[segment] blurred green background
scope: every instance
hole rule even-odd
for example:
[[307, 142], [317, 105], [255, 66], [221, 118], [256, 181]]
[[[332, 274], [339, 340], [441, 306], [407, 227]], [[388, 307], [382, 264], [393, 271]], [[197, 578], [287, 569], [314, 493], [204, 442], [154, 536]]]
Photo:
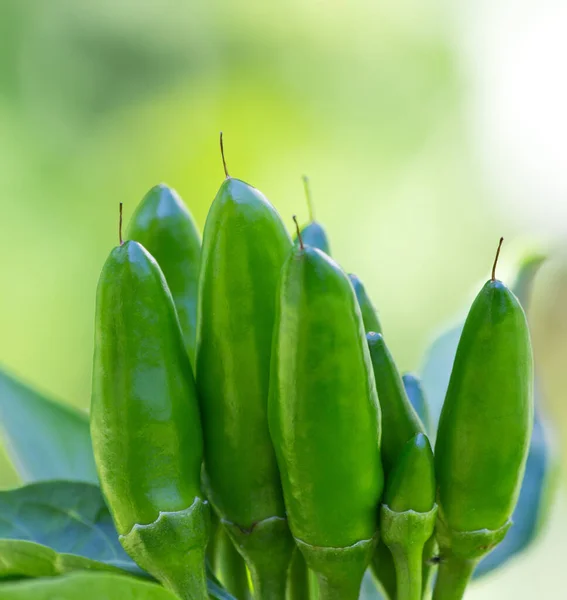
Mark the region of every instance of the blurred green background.
[[[86, 409], [89, 405], [95, 288], [102, 263], [117, 239], [117, 206], [123, 200], [127, 219], [147, 189], [162, 180], [179, 190], [201, 226], [223, 176], [217, 133], [223, 129], [229, 172], [263, 190], [292, 228], [292, 213], [308, 219], [300, 176], [310, 175], [317, 216], [329, 229], [335, 259], [364, 280], [379, 310], [392, 352], [403, 369], [418, 369], [425, 349], [437, 330], [457, 319], [490, 269], [499, 235], [506, 238], [499, 275], [504, 279], [524, 252], [535, 246], [552, 249], [556, 257], [537, 283], [533, 333], [552, 413], [561, 427], [567, 414], [561, 391], [567, 382], [562, 365], [567, 358], [567, 272], [560, 245], [567, 228], [564, 138], [566, 86], [554, 69], [567, 45], [561, 34], [567, 24], [567, 9], [553, 0], [479, 3], [334, 1], [228, 2], [73, 0], [2, 0], [0, 10], [0, 251], [2, 271], [0, 302], [0, 365], [53, 397]], [[558, 557], [567, 553], [567, 513], [560, 495], [550, 527], [538, 547], [471, 590], [470, 598], [528, 598], [537, 592], [549, 598], [564, 579]], [[0, 488], [16, 484], [16, 477], [5, 460], [0, 463]]]

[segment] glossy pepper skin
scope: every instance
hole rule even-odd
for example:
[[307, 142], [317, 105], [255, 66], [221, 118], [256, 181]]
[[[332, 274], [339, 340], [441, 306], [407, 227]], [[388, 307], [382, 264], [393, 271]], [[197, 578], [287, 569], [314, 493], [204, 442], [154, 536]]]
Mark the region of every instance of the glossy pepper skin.
[[[475, 578], [480, 577], [498, 568], [504, 563], [529, 546], [541, 532], [549, 517], [551, 500], [556, 490], [557, 476], [557, 454], [552, 423], [546, 418], [542, 407], [545, 403], [542, 389], [538, 382], [537, 363], [534, 374], [534, 423], [525, 472], [518, 500], [512, 518], [513, 525], [503, 541], [489, 554], [481, 560], [474, 573]], [[541, 254], [530, 254], [522, 261], [515, 279], [512, 289], [520, 302], [529, 319], [534, 281], [541, 267], [545, 263], [546, 256]]]
[[[292, 245], [290, 238], [277, 212], [259, 191], [238, 179], [227, 178], [221, 186], [211, 208], [205, 225], [199, 286], [199, 308], [196, 371], [196, 378], [203, 423], [207, 493], [250, 568], [258, 597], [277, 597], [276, 592], [285, 593], [285, 577], [293, 546], [287, 525], [279, 473], [268, 429], [267, 414], [272, 330], [275, 318], [275, 297], [280, 270]], [[278, 573], [265, 574], [264, 569], [277, 569]]]
[[319, 577], [321, 598], [357, 598], [362, 576], [370, 558], [377, 530], [377, 508], [384, 484], [380, 455], [380, 411], [359, 307], [347, 276], [334, 261], [318, 249], [300, 246], [294, 248], [283, 267], [277, 298], [277, 318], [274, 331], [269, 409], [270, 430], [280, 468], [288, 516], [293, 534], [310, 567]]
[[365, 329], [367, 333], [369, 332], [382, 333], [382, 328], [375, 308], [367, 293], [362, 281], [355, 274], [349, 274], [350, 280], [355, 292], [361, 311]]
[[471, 307], [460, 339], [439, 424], [435, 451], [440, 503], [446, 523], [456, 531], [472, 531], [485, 528], [495, 530], [505, 525], [515, 506], [526, 460], [533, 420], [533, 363], [529, 332], [524, 312], [515, 296], [502, 282], [490, 280], [486, 283]]
[[164, 184], [160, 184], [149, 190], [137, 208], [129, 223], [128, 238], [142, 244], [157, 261], [165, 277], [174, 301], [182, 331], [186, 348], [193, 367], [195, 360], [198, 279], [201, 249], [201, 241], [199, 232], [192, 216], [175, 190]]
[[205, 599], [204, 552], [208, 536], [209, 513], [200, 490], [200, 477], [203, 447], [196, 390], [172, 298], [161, 270], [151, 255], [137, 242], [129, 241], [111, 251], [102, 271], [97, 292], [91, 431], [96, 464], [102, 487], [123, 545], [136, 562], [185, 599]]
[[439, 425], [435, 449], [439, 512], [437, 535], [442, 555], [447, 557], [441, 562], [434, 594], [435, 600], [445, 600], [461, 598], [474, 568], [479, 559], [502, 540], [510, 524], [510, 519], [517, 500], [524, 471], [533, 421], [533, 362], [529, 332], [524, 312], [514, 294], [500, 281], [493, 278], [486, 283], [474, 301], [466, 320], [458, 346]]

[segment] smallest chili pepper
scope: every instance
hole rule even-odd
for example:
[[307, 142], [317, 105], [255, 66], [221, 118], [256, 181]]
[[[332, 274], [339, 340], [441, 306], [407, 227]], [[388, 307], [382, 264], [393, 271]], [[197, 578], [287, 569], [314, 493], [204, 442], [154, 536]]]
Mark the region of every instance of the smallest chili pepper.
[[[310, 222], [300, 230], [302, 240], [304, 244], [321, 250], [330, 256], [330, 245], [327, 233], [321, 224], [315, 220], [314, 209], [308, 176], [302, 176], [308, 206]], [[300, 243], [296, 235], [294, 242], [296, 246]]]
[[425, 430], [428, 434], [431, 434], [432, 425], [430, 411], [429, 407], [421, 381], [417, 376], [412, 373], [407, 373], [402, 376], [402, 379], [406, 393], [413, 407], [423, 423]]
[[381, 450], [384, 468], [387, 477], [398, 460], [399, 454], [407, 441], [419, 433], [424, 433], [424, 427], [408, 398], [404, 388], [400, 374], [381, 334], [371, 332], [366, 336], [372, 364], [384, 426], [383, 430]]
[[397, 589], [396, 600], [422, 600], [422, 575], [424, 547], [433, 534], [437, 510], [435, 503], [435, 480], [433, 452], [426, 436], [420, 433], [406, 443], [386, 483], [385, 493], [380, 515], [381, 537], [392, 553], [396, 570]]
[[375, 308], [366, 291], [365, 287], [360, 279], [354, 274], [349, 274], [349, 278], [354, 289], [362, 315], [363, 320], [366, 333], [373, 332], [378, 333], [382, 333], [382, 328]]

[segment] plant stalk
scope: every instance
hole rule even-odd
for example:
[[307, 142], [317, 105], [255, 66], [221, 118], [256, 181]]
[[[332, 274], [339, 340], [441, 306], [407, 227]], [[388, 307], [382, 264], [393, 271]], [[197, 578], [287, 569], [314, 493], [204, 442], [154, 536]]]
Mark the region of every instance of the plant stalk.
[[423, 545], [418, 543], [405, 546], [397, 545], [391, 547], [396, 573], [397, 591], [396, 600], [422, 600], [422, 567]]
[[443, 557], [440, 563], [437, 579], [433, 595], [433, 600], [460, 600], [464, 597], [465, 590], [471, 578], [479, 559], [465, 559], [457, 557], [453, 555], [448, 555]]
[[288, 575], [287, 590], [287, 600], [309, 600], [310, 596], [309, 581], [309, 572], [303, 555], [299, 549], [295, 549], [290, 566]]
[[318, 573], [319, 595], [319, 600], [358, 600], [360, 592], [361, 582], [361, 578], [349, 578], [331, 579]]

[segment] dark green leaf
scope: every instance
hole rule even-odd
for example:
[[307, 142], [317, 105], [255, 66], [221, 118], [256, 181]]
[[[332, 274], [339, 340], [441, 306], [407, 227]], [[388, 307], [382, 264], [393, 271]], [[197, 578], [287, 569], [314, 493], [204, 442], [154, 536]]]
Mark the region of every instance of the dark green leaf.
[[[47, 577], [61, 575], [80, 570], [126, 571], [132, 574], [150, 578], [126, 554], [119, 542], [117, 533], [99, 488], [91, 484], [75, 482], [43, 482], [0, 493], [0, 579], [27, 577]], [[208, 584], [209, 594], [217, 600], [234, 600], [210, 574]]]
[[91, 484], [72, 482], [45, 482], [30, 485], [11, 491], [0, 492], [0, 528], [1, 548], [0, 577], [11, 576], [29, 576], [34, 577], [55, 575], [82, 568], [93, 569], [106, 569], [114, 567], [141, 574], [140, 570], [122, 549], [111, 518], [99, 488]]
[[66, 576], [13, 583], [0, 584], [0, 597], [4, 600], [75, 600], [79, 599], [84, 600], [176, 600], [176, 596], [162, 587], [155, 584], [123, 575], [104, 573], [95, 573], [77, 572]]
[[0, 436], [17, 471], [24, 483], [58, 479], [98, 483], [90, 438], [88, 418], [86, 414], [47, 399], [0, 370]]

